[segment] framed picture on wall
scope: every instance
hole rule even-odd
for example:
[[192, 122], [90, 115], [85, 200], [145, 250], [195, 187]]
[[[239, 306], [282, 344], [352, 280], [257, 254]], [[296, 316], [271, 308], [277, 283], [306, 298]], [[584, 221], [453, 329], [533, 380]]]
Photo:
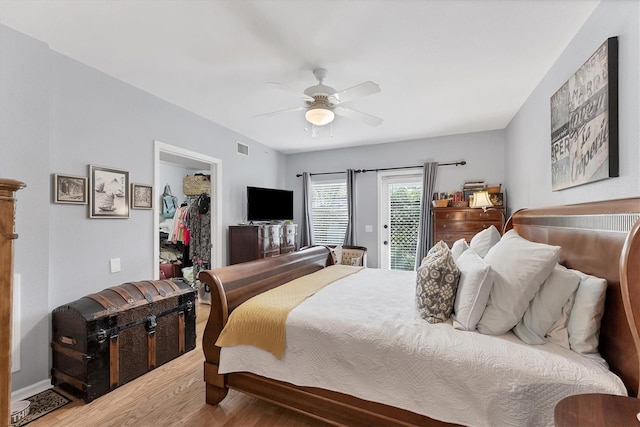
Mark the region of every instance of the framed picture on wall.
[[610, 37], [596, 51], [569, 79], [550, 99], [551, 119], [551, 158], [552, 192], [605, 179], [619, 176], [618, 139], [618, 37]]
[[90, 195], [89, 218], [129, 218], [129, 172], [121, 170], [97, 166], [93, 165], [89, 165], [89, 193]]
[[131, 183], [131, 209], [153, 209], [153, 190], [152, 186]]
[[63, 174], [52, 174], [53, 190], [53, 203], [77, 204], [86, 205], [87, 203], [87, 178], [82, 176], [69, 175]]

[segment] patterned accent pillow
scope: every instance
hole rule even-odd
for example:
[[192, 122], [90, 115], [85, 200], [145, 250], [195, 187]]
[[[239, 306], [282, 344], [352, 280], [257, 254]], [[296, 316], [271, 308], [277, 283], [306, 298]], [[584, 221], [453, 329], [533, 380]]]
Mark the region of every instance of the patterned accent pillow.
[[460, 271], [456, 265], [448, 246], [442, 242], [445, 247], [432, 248], [417, 271], [416, 288], [416, 304], [421, 317], [431, 323], [438, 323], [446, 321], [450, 317], [454, 304], [460, 275]]
[[424, 258], [422, 259], [421, 264], [421, 265], [425, 263], [429, 258], [431, 256], [433, 256], [437, 254], [444, 254], [449, 251], [450, 251], [448, 245], [442, 240], [441, 240], [431, 247]]

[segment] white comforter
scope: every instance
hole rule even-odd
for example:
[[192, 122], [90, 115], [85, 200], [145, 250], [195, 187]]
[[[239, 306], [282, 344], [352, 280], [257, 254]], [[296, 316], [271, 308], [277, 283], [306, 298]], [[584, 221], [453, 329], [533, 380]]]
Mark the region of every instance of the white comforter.
[[406, 272], [365, 269], [326, 287], [294, 309], [287, 318], [287, 344], [284, 357], [279, 361], [269, 353], [251, 346], [235, 346], [221, 349], [220, 373], [245, 371], [298, 385], [319, 387], [402, 408], [440, 420], [467, 425], [553, 425], [553, 410], [556, 403], [567, 395], [596, 392], [626, 395], [625, 387], [619, 378], [609, 371], [601, 359], [591, 359], [552, 344], [533, 346], [524, 343], [511, 333], [496, 337], [456, 330], [449, 323], [431, 324], [420, 318], [415, 305], [415, 272]]

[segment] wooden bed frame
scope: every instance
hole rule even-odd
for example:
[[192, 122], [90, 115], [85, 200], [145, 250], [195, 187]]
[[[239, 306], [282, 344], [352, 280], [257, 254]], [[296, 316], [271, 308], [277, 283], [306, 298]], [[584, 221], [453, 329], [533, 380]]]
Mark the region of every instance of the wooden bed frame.
[[[505, 231], [513, 228], [528, 240], [562, 246], [560, 262], [565, 266], [607, 279], [608, 283], [605, 312], [600, 333], [600, 352], [610, 365], [610, 369], [623, 380], [631, 396], [637, 397], [640, 384], [640, 217], [640, 198], [635, 198], [546, 208], [519, 210], [505, 224]], [[296, 386], [249, 373], [218, 374], [220, 348], [214, 344], [230, 314], [237, 306], [253, 296], [291, 280], [318, 270], [333, 262], [326, 247], [315, 247], [279, 257], [261, 260], [200, 272], [199, 278], [211, 288], [211, 311], [203, 338], [203, 350], [205, 355], [204, 372], [207, 404], [216, 405], [224, 399], [229, 387], [333, 424], [354, 426], [385, 425], [448, 425], [439, 421], [401, 409], [356, 398], [348, 395], [316, 388]]]

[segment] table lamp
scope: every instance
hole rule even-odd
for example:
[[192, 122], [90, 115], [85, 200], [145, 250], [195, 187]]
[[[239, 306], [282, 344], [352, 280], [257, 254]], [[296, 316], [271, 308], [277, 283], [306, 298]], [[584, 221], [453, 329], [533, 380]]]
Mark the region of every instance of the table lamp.
[[480, 191], [474, 193], [473, 201], [469, 207], [476, 208], [482, 208], [485, 213], [488, 208], [493, 206], [490, 200], [489, 195], [487, 191]]

